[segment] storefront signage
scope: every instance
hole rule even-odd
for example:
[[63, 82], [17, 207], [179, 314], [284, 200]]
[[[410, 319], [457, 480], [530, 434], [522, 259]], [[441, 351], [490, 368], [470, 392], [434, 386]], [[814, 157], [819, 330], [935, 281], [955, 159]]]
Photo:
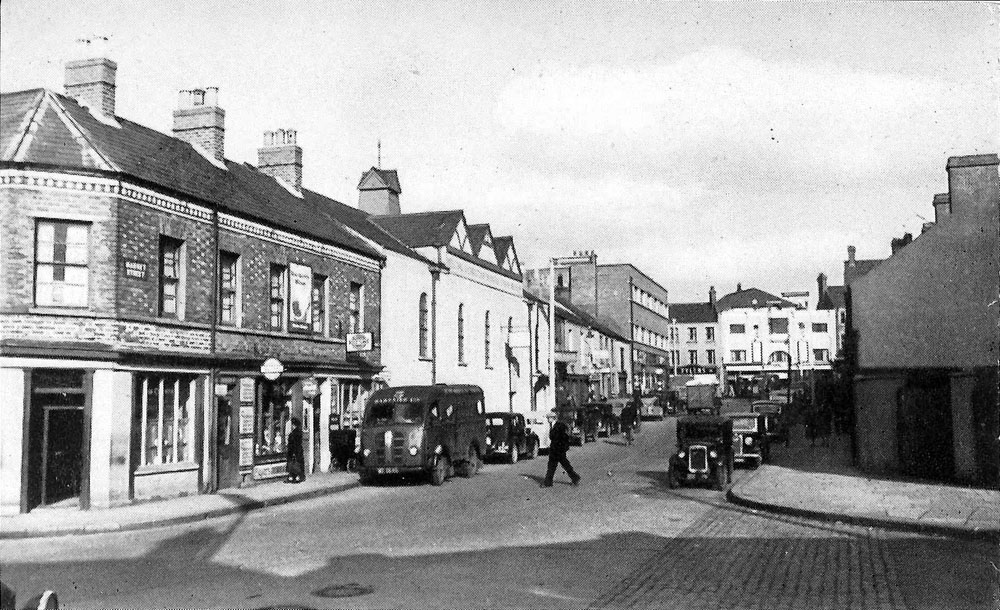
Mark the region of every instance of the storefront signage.
[[255, 380], [252, 378], [245, 377], [240, 379], [239, 400], [243, 403], [253, 403], [255, 400]]
[[319, 380], [315, 377], [310, 377], [302, 380], [302, 394], [304, 399], [310, 400], [319, 394]]
[[252, 434], [254, 431], [254, 409], [253, 405], [244, 405], [240, 407], [239, 416], [239, 432], [241, 435], [246, 434]]
[[276, 463], [256, 465], [253, 469], [253, 479], [262, 479], [279, 477], [287, 474], [287, 462], [278, 462]]
[[351, 333], [346, 336], [346, 352], [358, 352], [369, 351], [373, 349], [373, 335], [369, 332], [362, 333]]
[[214, 392], [215, 396], [220, 397], [225, 397], [229, 395], [230, 389], [230, 385], [223, 383], [216, 383], [214, 387]]
[[142, 279], [146, 279], [147, 275], [147, 265], [145, 262], [134, 260], [126, 259], [123, 261], [125, 276], [131, 278]]
[[290, 262], [288, 266], [289, 274], [289, 294], [290, 300], [289, 327], [291, 331], [311, 332], [312, 273], [311, 267]]
[[253, 438], [241, 438], [239, 444], [239, 466], [253, 466]]
[[277, 380], [284, 371], [284, 366], [277, 358], [269, 358], [265, 360], [260, 369], [261, 374], [268, 380], [271, 381]]

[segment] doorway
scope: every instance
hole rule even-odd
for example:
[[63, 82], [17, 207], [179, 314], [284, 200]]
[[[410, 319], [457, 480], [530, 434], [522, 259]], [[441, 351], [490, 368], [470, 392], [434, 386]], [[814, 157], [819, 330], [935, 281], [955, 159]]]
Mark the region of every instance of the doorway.
[[38, 507], [77, 500], [81, 508], [87, 508], [88, 420], [87, 416], [89, 375], [83, 370], [37, 370], [32, 372], [30, 409], [27, 417], [28, 437], [28, 457], [23, 511]]
[[240, 482], [240, 473], [238, 415], [234, 407], [233, 394], [236, 388], [236, 380], [230, 379], [222, 379], [217, 385], [216, 402], [217, 431], [216, 438], [216, 475], [217, 489], [222, 489], [238, 487]]

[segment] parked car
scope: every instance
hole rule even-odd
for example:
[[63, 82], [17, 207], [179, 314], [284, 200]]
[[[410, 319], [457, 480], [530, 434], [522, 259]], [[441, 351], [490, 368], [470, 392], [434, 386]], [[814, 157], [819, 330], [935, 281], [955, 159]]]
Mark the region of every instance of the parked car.
[[751, 412], [764, 415], [764, 430], [769, 444], [779, 442], [789, 445], [790, 437], [787, 422], [783, 410], [783, 403], [771, 401], [755, 401], [751, 403]]
[[538, 455], [539, 445], [538, 439], [531, 430], [527, 428], [525, 417], [521, 413], [499, 412], [490, 412], [485, 415], [487, 429], [486, 444], [484, 457], [496, 457], [501, 456], [508, 462], [512, 464], [517, 462], [522, 455], [532, 459]]
[[768, 441], [765, 431], [764, 415], [757, 413], [735, 413], [728, 416], [732, 421], [734, 452], [734, 460], [739, 463], [750, 464], [755, 468], [766, 462], [769, 456], [769, 448]]
[[677, 449], [670, 459], [667, 472], [668, 486], [672, 489], [682, 484], [693, 483], [709, 483], [717, 489], [722, 489], [731, 482], [733, 466], [733, 447], [734, 437], [732, 420], [723, 417], [706, 415], [685, 415], [677, 418]]
[[639, 415], [640, 420], [662, 420], [664, 417], [664, 411], [660, 403], [659, 397], [654, 396], [642, 397]]
[[552, 417], [535, 412], [524, 415], [527, 428], [528, 428], [537, 440], [538, 444], [538, 448], [540, 452], [548, 450], [551, 444], [550, 437], [550, 432], [552, 424], [555, 420], [554, 414]]
[[474, 476], [480, 468], [486, 444], [486, 431], [484, 395], [479, 386], [438, 384], [431, 386], [410, 386], [380, 389], [372, 393], [366, 404], [361, 430], [361, 446], [362, 462], [359, 472], [362, 482], [368, 483], [379, 476], [397, 474], [428, 474], [433, 485], [440, 485], [455, 472], [467, 477]]

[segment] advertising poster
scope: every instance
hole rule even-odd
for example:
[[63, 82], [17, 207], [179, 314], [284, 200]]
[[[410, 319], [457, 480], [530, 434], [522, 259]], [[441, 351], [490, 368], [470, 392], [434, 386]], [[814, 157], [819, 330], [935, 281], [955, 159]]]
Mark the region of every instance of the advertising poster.
[[239, 431], [241, 435], [246, 434], [253, 434], [254, 430], [254, 408], [252, 405], [248, 406], [245, 405], [240, 407], [239, 416]]
[[312, 272], [310, 267], [290, 262], [288, 266], [289, 276], [289, 298], [290, 302], [289, 327], [291, 331], [307, 332], [311, 331]]
[[240, 466], [247, 466], [253, 464], [253, 438], [241, 438], [239, 445], [239, 462]]

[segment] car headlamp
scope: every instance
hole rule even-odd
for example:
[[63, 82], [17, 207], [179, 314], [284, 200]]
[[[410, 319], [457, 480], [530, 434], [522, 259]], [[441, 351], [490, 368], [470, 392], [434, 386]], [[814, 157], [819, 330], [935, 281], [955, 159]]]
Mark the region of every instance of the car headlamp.
[[366, 458], [367, 457], [370, 455], [371, 451], [368, 447], [363, 450], [363, 454]]
[[709, 453], [710, 458], [714, 459], [718, 457], [718, 455], [716, 451], [715, 450], [711, 450]]
[[441, 445], [437, 445], [434, 450], [434, 454], [437, 455], [441, 455], [443, 451], [443, 447]]
[[485, 439], [485, 441], [487, 445], [491, 445], [492, 443], [492, 438], [489, 436], [488, 435]]
[[682, 459], [686, 457], [686, 453], [684, 451], [681, 451], [678, 453], [678, 457]]
[[418, 452], [418, 447], [416, 446], [410, 446], [409, 449], [409, 454], [412, 456], [416, 456]]
[[748, 436], [744, 438], [744, 443], [747, 447], [753, 444], [753, 437], [749, 436]]

